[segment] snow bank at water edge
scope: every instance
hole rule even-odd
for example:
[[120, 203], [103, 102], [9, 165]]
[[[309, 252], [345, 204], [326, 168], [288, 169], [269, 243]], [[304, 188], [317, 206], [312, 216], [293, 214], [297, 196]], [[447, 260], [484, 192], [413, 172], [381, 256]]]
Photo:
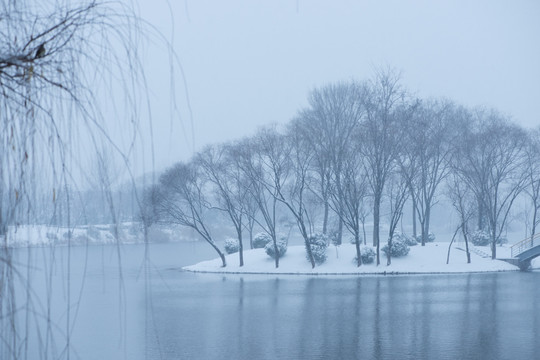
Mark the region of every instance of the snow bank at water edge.
[[500, 260], [492, 260], [475, 253], [471, 253], [471, 263], [467, 265], [465, 252], [454, 247], [451, 251], [449, 264], [446, 264], [448, 243], [429, 243], [423, 247], [419, 245], [411, 248], [407, 256], [400, 258], [393, 258], [391, 266], [386, 266], [386, 258], [381, 251], [381, 263], [378, 267], [374, 264], [365, 264], [360, 267], [356, 267], [353, 261], [356, 255], [355, 248], [353, 244], [344, 244], [338, 247], [330, 246], [328, 250], [328, 257], [325, 263], [312, 269], [305, 255], [305, 250], [303, 246], [290, 246], [284, 257], [280, 259], [280, 267], [276, 269], [273, 260], [261, 249], [248, 250], [244, 252], [244, 267], [239, 267], [237, 253], [226, 256], [227, 267], [223, 268], [219, 258], [182, 268], [187, 271], [198, 272], [253, 274], [294, 274], [321, 275], [376, 274], [408, 274], [441, 273], [486, 272], [509, 271], [517, 271], [517, 267]]

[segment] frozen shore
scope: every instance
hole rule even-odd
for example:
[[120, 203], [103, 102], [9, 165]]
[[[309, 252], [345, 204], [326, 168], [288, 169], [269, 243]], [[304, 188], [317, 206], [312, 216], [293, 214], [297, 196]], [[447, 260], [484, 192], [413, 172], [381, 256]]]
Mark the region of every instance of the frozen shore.
[[[328, 257], [325, 263], [312, 269], [305, 256], [304, 246], [290, 246], [284, 256], [280, 260], [279, 268], [275, 268], [274, 260], [267, 255], [262, 248], [244, 251], [244, 266], [240, 267], [237, 253], [226, 256], [227, 265], [224, 269], [219, 258], [184, 267], [185, 271], [215, 273], [246, 274], [336, 275], [375, 274], [387, 275], [392, 274], [420, 274], [518, 271], [517, 267], [500, 260], [493, 260], [482, 256], [482, 253], [489, 253], [489, 248], [476, 247], [477, 252], [471, 252], [471, 263], [467, 265], [465, 252], [459, 249], [464, 244], [459, 244], [452, 247], [450, 255], [450, 263], [446, 264], [448, 243], [441, 242], [427, 243], [424, 247], [418, 245], [411, 248], [407, 256], [400, 258], [392, 258], [392, 265], [386, 266], [386, 257], [381, 252], [381, 263], [378, 267], [373, 263], [356, 267], [353, 261], [356, 254], [354, 244], [344, 244], [338, 247], [330, 246], [327, 251]], [[509, 257], [509, 246], [497, 247], [499, 258]]]

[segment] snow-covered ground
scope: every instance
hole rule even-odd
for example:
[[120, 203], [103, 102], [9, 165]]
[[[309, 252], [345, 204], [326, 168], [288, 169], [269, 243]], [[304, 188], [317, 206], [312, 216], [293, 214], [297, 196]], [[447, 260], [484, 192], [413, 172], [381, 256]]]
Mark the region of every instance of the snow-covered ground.
[[[226, 256], [227, 265], [224, 269], [219, 258], [189, 266], [182, 269], [196, 272], [266, 274], [296, 274], [319, 275], [370, 274], [452, 273], [477, 272], [516, 271], [517, 267], [503, 261], [482, 257], [483, 253], [490, 254], [489, 247], [475, 247], [479, 251], [471, 253], [471, 263], [467, 265], [465, 252], [457, 248], [463, 248], [463, 244], [459, 244], [453, 247], [450, 254], [450, 263], [446, 264], [448, 243], [436, 243], [429, 243], [424, 247], [418, 245], [411, 248], [407, 256], [400, 258], [393, 258], [391, 266], [386, 266], [386, 259], [381, 252], [381, 263], [378, 267], [374, 264], [365, 264], [358, 268], [354, 265], [355, 247], [351, 244], [344, 244], [339, 247], [330, 246], [327, 251], [328, 257], [325, 263], [312, 269], [306, 258], [304, 246], [290, 246], [284, 257], [280, 259], [279, 268], [275, 268], [274, 261], [261, 249], [248, 250], [244, 252], [244, 267], [239, 266], [238, 254], [233, 254]], [[499, 258], [509, 257], [510, 251], [509, 246], [497, 247]]]
[[[15, 247], [65, 245], [70, 241], [70, 245], [79, 245], [112, 244], [116, 243], [115, 232], [114, 226], [110, 224], [99, 225], [77, 226], [72, 228], [41, 225], [28, 225], [10, 226], [8, 229], [8, 246]], [[149, 238], [151, 242], [169, 242], [193, 240], [193, 235], [189, 232], [183, 231], [179, 228], [169, 227], [152, 226], [149, 231]], [[123, 244], [135, 244], [144, 242], [144, 238], [142, 227], [139, 223], [131, 222], [127, 222], [118, 224], [118, 235], [119, 241]]]

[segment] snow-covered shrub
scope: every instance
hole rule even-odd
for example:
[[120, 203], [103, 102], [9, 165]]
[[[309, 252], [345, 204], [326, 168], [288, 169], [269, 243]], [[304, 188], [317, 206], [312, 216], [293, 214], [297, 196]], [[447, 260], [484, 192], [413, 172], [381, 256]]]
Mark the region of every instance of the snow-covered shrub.
[[[390, 252], [391, 257], [395, 257], [393, 258], [405, 256], [408, 254], [410, 249], [408, 245], [403, 241], [392, 241], [392, 246]], [[385, 246], [381, 248], [381, 250], [387, 257], [388, 255], [388, 244], [385, 245]]]
[[231, 254], [235, 253], [239, 251], [239, 243], [238, 239], [232, 238], [227, 238], [225, 239], [224, 248], [227, 253], [227, 254]]
[[[328, 246], [328, 241], [326, 235], [319, 233], [317, 233], [311, 236], [310, 236], [308, 240], [314, 260], [317, 265], [323, 264], [326, 261], [327, 257], [326, 251]], [[306, 259], [310, 260], [308, 255], [306, 253]]]
[[[360, 248], [362, 264], [369, 264], [373, 263], [376, 255], [375, 249], [374, 251], [373, 248], [369, 246], [364, 246]], [[354, 260], [353, 260], [356, 265], [357, 262], [357, 258], [355, 255]]]
[[[276, 242], [278, 253], [278, 258], [279, 258], [283, 257], [287, 250], [287, 242], [285, 238], [282, 238], [277, 241]], [[272, 258], [275, 259], [276, 256], [275, 249], [274, 245], [272, 241], [269, 241], [264, 248], [267, 255], [268, 255]]]
[[[418, 242], [413, 236], [409, 236], [403, 233], [397, 232], [393, 234], [393, 240], [394, 242], [399, 241], [403, 242], [409, 246], [414, 246], [418, 245]], [[420, 240], [421, 242], [421, 238], [420, 236]], [[434, 241], [434, 236], [433, 239]]]
[[272, 238], [267, 233], [261, 232], [255, 235], [253, 239], [253, 248], [264, 248], [267, 244], [272, 242]]
[[[435, 234], [434, 234], [430, 232], [427, 237], [426, 242], [434, 242], [435, 240]], [[417, 243], [422, 243], [422, 236], [420, 233], [416, 238]]]
[[471, 238], [471, 242], [476, 246], [486, 246], [490, 244], [490, 235], [485, 231], [481, 230], [477, 230], [472, 234]]
[[373, 263], [373, 262], [375, 258], [376, 254], [375, 250], [371, 247], [367, 246], [365, 246], [361, 248], [361, 257], [362, 261], [364, 264], [368, 264]]
[[[350, 244], [356, 245], [355, 244], [355, 239], [354, 237], [350, 237], [349, 240]], [[363, 242], [363, 238], [360, 234], [358, 241], [359, 241], [359, 244], [362, 244]]]

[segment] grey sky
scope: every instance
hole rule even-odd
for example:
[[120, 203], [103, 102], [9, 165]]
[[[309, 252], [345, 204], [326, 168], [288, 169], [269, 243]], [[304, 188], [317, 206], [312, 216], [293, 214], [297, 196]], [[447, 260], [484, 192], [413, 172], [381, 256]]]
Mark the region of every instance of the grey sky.
[[[157, 100], [167, 98], [169, 89], [164, 66], [157, 65], [148, 71], [159, 109], [154, 112], [154, 129], [156, 137], [156, 167], [160, 168], [191, 155], [191, 151], [209, 143], [233, 139], [252, 134], [259, 126], [275, 122], [286, 123], [306, 102], [307, 94], [312, 88], [334, 81], [369, 78], [377, 66], [391, 66], [403, 72], [403, 84], [420, 97], [443, 96], [462, 104], [492, 106], [512, 116], [519, 124], [529, 127], [540, 125], [540, 1], [226, 1], [197, 1], [176, 1], [172, 6], [174, 21], [173, 32], [168, 8], [164, 2], [146, 2], [141, 5], [141, 13], [169, 37], [174, 32], [174, 44], [184, 70], [192, 110], [194, 141], [192, 145], [190, 119], [181, 82], [176, 86], [182, 125], [176, 119], [171, 124], [168, 105]], [[149, 64], [156, 59], [149, 55]]]

